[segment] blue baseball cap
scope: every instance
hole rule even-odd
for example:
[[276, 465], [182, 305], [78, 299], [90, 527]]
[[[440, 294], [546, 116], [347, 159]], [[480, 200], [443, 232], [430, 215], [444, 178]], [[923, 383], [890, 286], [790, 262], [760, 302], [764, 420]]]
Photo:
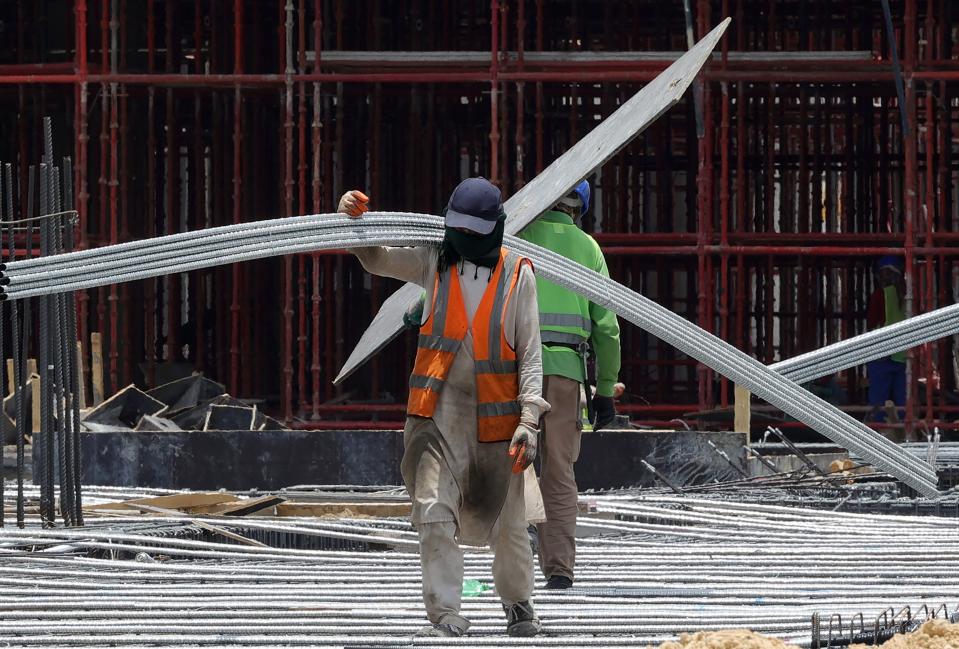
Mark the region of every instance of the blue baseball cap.
[[876, 266], [877, 271], [884, 268], [889, 268], [902, 274], [904, 265], [903, 261], [899, 256], [891, 255], [887, 255], [877, 259]]
[[486, 179], [481, 177], [464, 179], [453, 191], [449, 200], [445, 217], [445, 227], [464, 228], [481, 235], [491, 234], [497, 222], [506, 218], [503, 210], [500, 190]]

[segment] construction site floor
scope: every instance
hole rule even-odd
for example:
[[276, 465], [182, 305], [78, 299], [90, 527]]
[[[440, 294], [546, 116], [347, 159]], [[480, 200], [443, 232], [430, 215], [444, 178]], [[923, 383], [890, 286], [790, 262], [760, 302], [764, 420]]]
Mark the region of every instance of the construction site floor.
[[[468, 638], [452, 641], [412, 638], [424, 622], [416, 533], [403, 516], [340, 515], [286, 516], [264, 496], [209, 495], [202, 505], [192, 493], [87, 487], [85, 527], [42, 529], [28, 507], [25, 530], [14, 527], [14, 484], [7, 481], [5, 493], [6, 527], [0, 531], [0, 637], [16, 646], [246, 646], [522, 646], [605, 647], [658, 645], [689, 633], [745, 628], [801, 646], [809, 646], [813, 614], [825, 621], [838, 613], [846, 625], [860, 613], [867, 627], [886, 613], [948, 617], [959, 603], [959, 522], [951, 517], [845, 513], [742, 502], [721, 497], [635, 492], [582, 495], [576, 583], [570, 591], [545, 591], [539, 578], [533, 601], [545, 627], [542, 637], [527, 640], [506, 637], [504, 616], [492, 584], [490, 552], [468, 549], [464, 566], [468, 592], [463, 601], [463, 614], [473, 622]], [[322, 502], [395, 503], [403, 499], [398, 491], [328, 494], [304, 488], [314, 506]], [[27, 487], [28, 501], [37, 494]]]

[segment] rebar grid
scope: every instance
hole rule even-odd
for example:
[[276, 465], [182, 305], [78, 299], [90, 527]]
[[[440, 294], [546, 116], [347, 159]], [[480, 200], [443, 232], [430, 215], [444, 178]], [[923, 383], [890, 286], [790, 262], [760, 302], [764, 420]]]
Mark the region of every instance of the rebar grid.
[[[890, 607], [946, 604], [950, 613], [959, 602], [959, 590], [951, 577], [959, 568], [959, 532], [953, 518], [842, 514], [686, 497], [584, 494], [604, 518], [579, 517], [582, 525], [615, 527], [580, 539], [576, 585], [569, 591], [536, 590], [535, 602], [547, 633], [533, 642], [507, 638], [496, 592], [464, 598], [464, 614], [473, 622], [468, 639], [444, 643], [410, 640], [423, 623], [418, 557], [414, 551], [323, 551], [283, 550], [276, 556], [264, 555], [261, 547], [193, 541], [163, 535], [190, 523], [177, 518], [87, 515], [87, 529], [41, 529], [32, 519], [29, 529], [0, 532], [0, 606], [4, 611], [0, 632], [17, 646], [259, 646], [286, 644], [296, 646], [372, 645], [383, 646], [634, 646], [662, 642], [681, 633], [743, 627], [801, 644], [808, 641], [812, 614], [851, 616], [861, 611], [868, 621]], [[204, 517], [211, 522], [236, 529], [257, 525], [317, 532], [348, 528], [357, 536], [380, 537], [413, 532], [407, 521], [398, 519], [258, 520]], [[467, 547], [464, 578], [490, 583], [491, 554]], [[89, 501], [168, 492], [161, 490], [106, 489], [93, 487], [87, 495]], [[681, 534], [695, 530], [709, 531], [709, 542]], [[206, 548], [203, 554], [177, 555], [187, 545]], [[82, 539], [103, 539], [102, 543], [77, 544]], [[125, 558], [146, 551], [144, 561]], [[656, 521], [657, 532], [641, 521]], [[741, 533], [746, 523], [757, 533]]]

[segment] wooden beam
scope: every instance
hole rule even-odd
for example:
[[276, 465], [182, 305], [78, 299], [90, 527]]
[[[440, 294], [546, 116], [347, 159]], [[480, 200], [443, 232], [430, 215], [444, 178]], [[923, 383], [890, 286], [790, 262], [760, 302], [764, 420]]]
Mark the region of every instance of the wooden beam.
[[749, 437], [751, 421], [751, 415], [750, 404], [751, 394], [746, 388], [736, 385], [734, 392], [734, 431], [737, 432], [745, 433], [747, 437], [747, 446], [749, 443]]
[[[41, 430], [41, 407], [42, 398], [41, 394], [40, 377], [37, 373], [32, 373], [27, 380], [31, 383], [32, 389], [32, 425], [31, 429], [32, 433], [39, 433]], [[34, 368], [35, 370], [35, 361]]]
[[104, 396], [103, 370], [102, 347], [102, 341], [100, 332], [91, 332], [90, 337], [91, 338], [92, 384], [93, 395], [92, 406], [98, 406], [103, 402]]
[[77, 376], [78, 392], [76, 396], [78, 399], [80, 409], [86, 409], [87, 405], [86, 398], [86, 394], [84, 378], [84, 367], [83, 348], [82, 341], [76, 340], [77, 352], [76, 356], [78, 365], [74, 370]]
[[109, 510], [120, 510], [139, 509], [140, 505], [158, 507], [169, 510], [193, 510], [197, 508], [241, 502], [236, 496], [226, 493], [213, 492], [206, 493], [170, 494], [172, 495], [134, 499], [84, 506], [84, 510], [98, 511]]
[[176, 510], [172, 510], [143, 504], [135, 506], [142, 511], [153, 513], [176, 518], [182, 518], [191, 524], [204, 529], [236, 541], [242, 544], [259, 547], [271, 547], [263, 543], [222, 528], [215, 525], [194, 519]]
[[[289, 502], [276, 505], [274, 514], [279, 517], [318, 517], [325, 516], [348, 517], [366, 516], [375, 517], [405, 517], [411, 515], [412, 505], [408, 502], [325, 502], [309, 503]], [[271, 516], [273, 512], [265, 512]]]

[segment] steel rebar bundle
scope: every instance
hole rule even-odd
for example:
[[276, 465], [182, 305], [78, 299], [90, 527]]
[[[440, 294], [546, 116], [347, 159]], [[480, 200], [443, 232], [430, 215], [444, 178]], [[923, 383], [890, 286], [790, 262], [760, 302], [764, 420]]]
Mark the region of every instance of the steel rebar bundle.
[[[34, 381], [40, 381], [39, 402], [31, 404], [40, 414], [39, 428], [33, 436], [32, 447], [36, 479], [40, 487], [40, 514], [45, 525], [53, 525], [57, 516], [57, 493], [59, 497], [59, 513], [67, 525], [82, 524], [79, 454], [79, 414], [77, 364], [77, 320], [73, 291], [59, 291], [40, 296], [31, 310], [30, 299], [11, 303], [9, 319], [0, 317], [0, 342], [8, 321], [11, 329], [12, 373], [9, 383], [13, 386], [17, 459], [17, 525], [24, 526], [25, 437], [34, 428], [30, 423], [32, 408], [27, 408], [25, 393]], [[37, 240], [41, 257], [61, 255], [72, 251], [75, 220], [72, 208], [72, 169], [68, 158], [63, 160], [63, 170], [54, 164], [51, 119], [43, 120], [43, 160], [39, 167], [29, 167], [26, 205], [20, 205], [12, 164], [0, 165], [0, 206], [3, 216], [0, 235], [8, 251], [8, 264], [16, 264], [19, 250], [30, 263]], [[27, 359], [34, 354], [38, 361], [36, 377], [27, 376]], [[37, 314], [37, 337], [33, 335], [32, 311]], [[5, 522], [0, 514], [0, 527]]]
[[[341, 215], [324, 214], [239, 224], [114, 245], [75, 253], [10, 263], [3, 271], [4, 295], [8, 300], [39, 296], [274, 256], [314, 250], [382, 245], [419, 245], [438, 242], [442, 236], [443, 221], [436, 216], [406, 213], [371, 213], [358, 221]], [[792, 381], [711, 334], [626, 287], [547, 250], [508, 235], [506, 246], [533, 260], [539, 274], [611, 310], [722, 374], [927, 496], [937, 495], [937, 475], [931, 466], [805, 390]], [[875, 354], [875, 338], [868, 339], [864, 345]], [[852, 352], [843, 347], [839, 354], [848, 360]]]

